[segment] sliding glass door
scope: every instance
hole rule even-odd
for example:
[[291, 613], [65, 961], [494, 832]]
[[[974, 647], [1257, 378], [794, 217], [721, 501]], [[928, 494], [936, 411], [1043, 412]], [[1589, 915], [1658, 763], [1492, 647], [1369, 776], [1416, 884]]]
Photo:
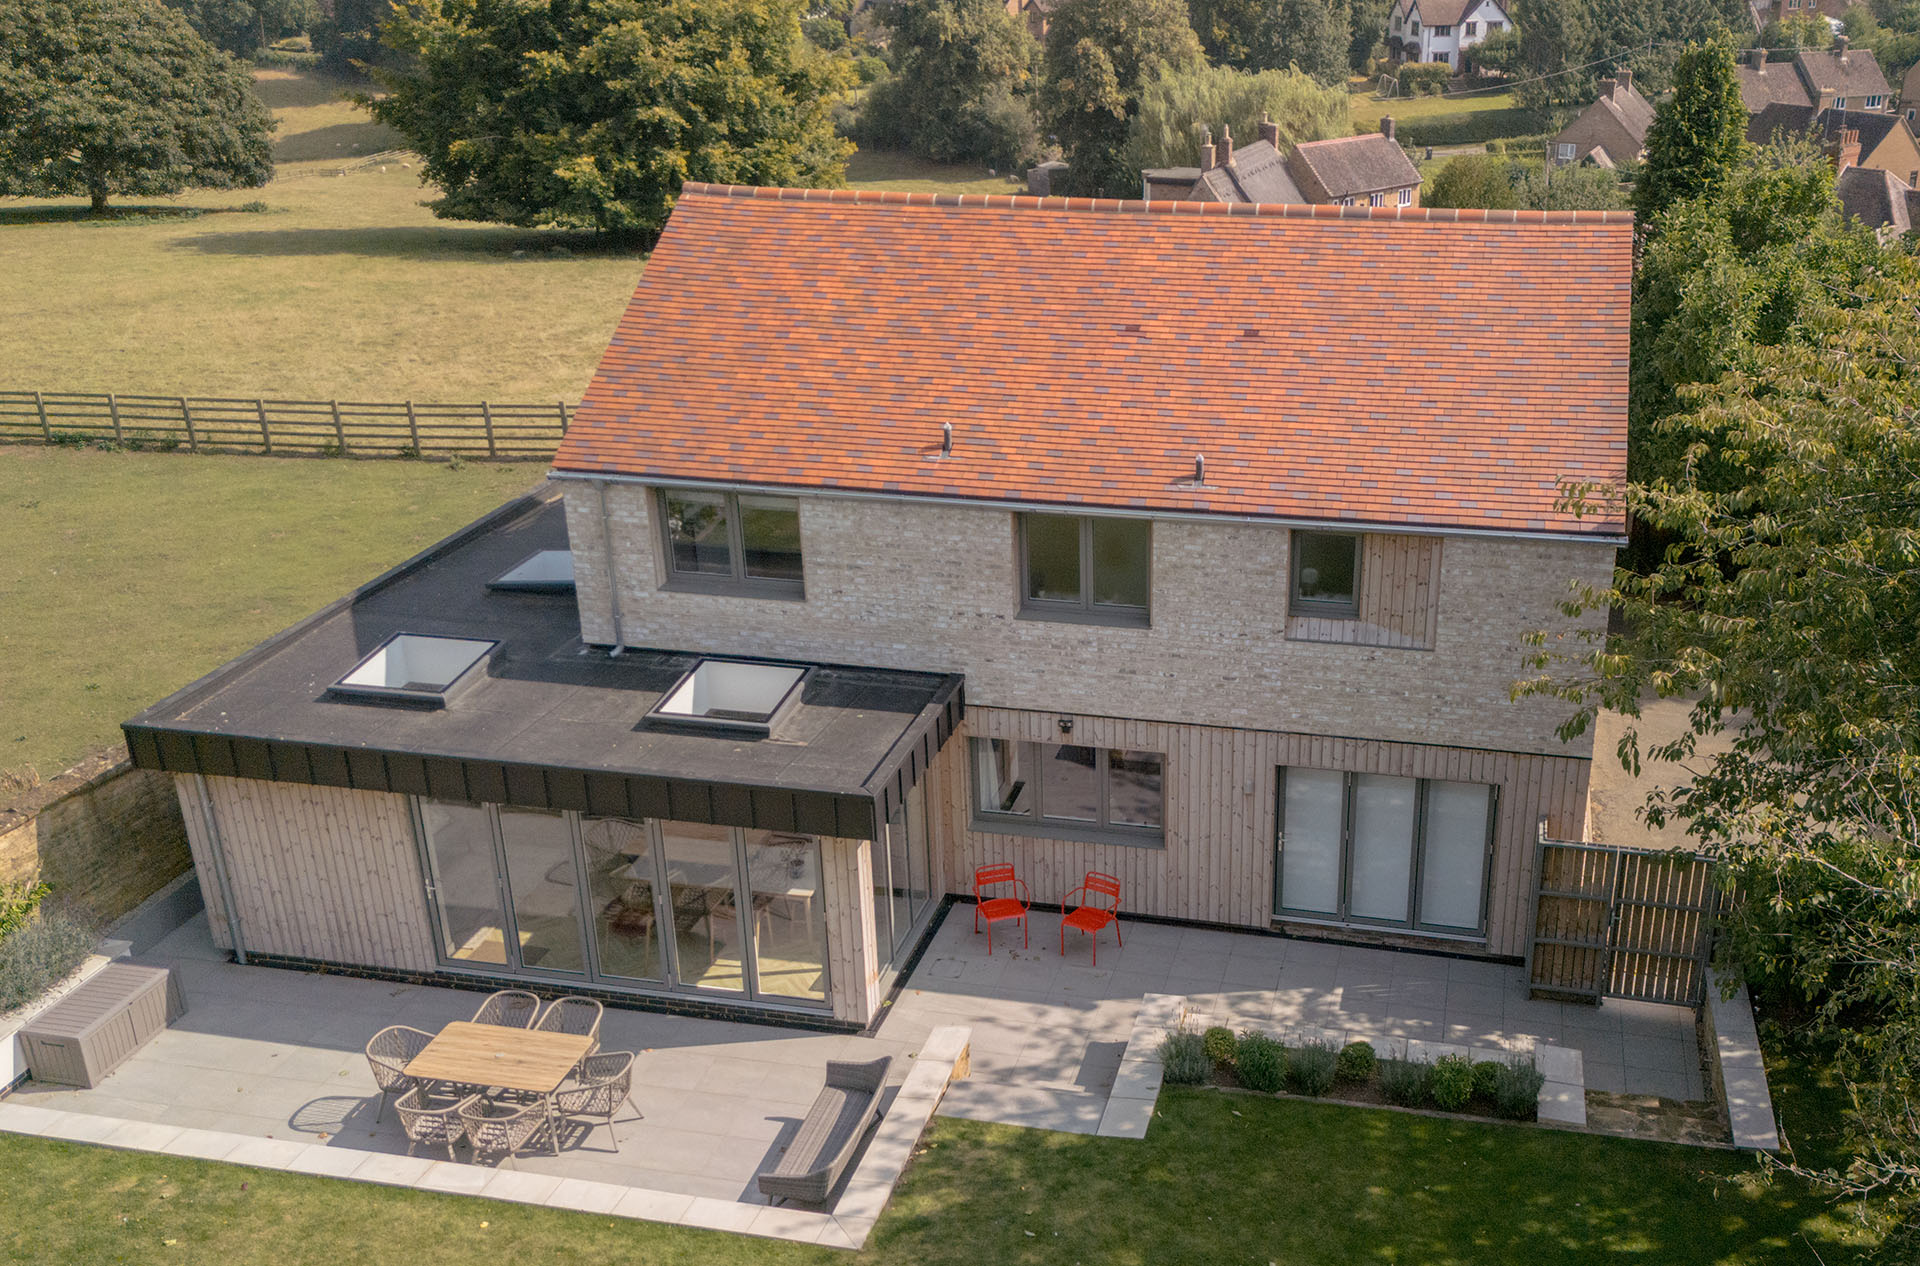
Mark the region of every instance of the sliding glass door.
[[598, 975], [623, 981], [659, 983], [665, 980], [665, 961], [658, 938], [656, 867], [651, 828], [647, 823], [608, 818], [582, 818], [581, 836], [587, 869], [593, 945], [597, 952]]
[[678, 981], [688, 986], [737, 993], [746, 991], [744, 921], [741, 916], [733, 828], [701, 824], [668, 822], [660, 824], [665, 889], [672, 914], [673, 949]]
[[509, 966], [506, 949], [507, 927], [499, 881], [494, 835], [489, 812], [482, 807], [424, 800], [420, 804], [420, 832], [424, 848], [428, 889], [435, 915], [438, 951], [443, 961], [474, 966]]
[[505, 866], [521, 965], [531, 969], [572, 974], [585, 973], [586, 959], [579, 909], [579, 882], [571, 822], [561, 812], [502, 808], [498, 812]]
[[1484, 931], [1486, 885], [1495, 821], [1495, 788], [1486, 785], [1311, 769], [1281, 770], [1275, 901], [1276, 915], [1474, 935]]

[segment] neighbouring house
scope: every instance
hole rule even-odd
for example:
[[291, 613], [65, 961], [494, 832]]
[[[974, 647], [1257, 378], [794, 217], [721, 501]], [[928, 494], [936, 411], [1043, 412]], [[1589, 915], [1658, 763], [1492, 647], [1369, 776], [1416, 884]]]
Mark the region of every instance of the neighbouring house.
[[1804, 136], [1816, 142], [1834, 161], [1837, 173], [1856, 166], [1891, 173], [1909, 184], [1920, 184], [1920, 143], [1905, 118], [1899, 114], [1830, 109], [1815, 112], [1809, 108], [1775, 104], [1750, 117], [1747, 139], [1758, 146], [1772, 142], [1776, 136]]
[[1852, 166], [1841, 171], [1836, 179], [1836, 191], [1844, 214], [1875, 230], [1883, 244], [1904, 236], [1913, 230], [1916, 221], [1920, 221], [1920, 193], [1913, 185], [1890, 172], [1859, 166]]
[[1920, 62], [1916, 62], [1904, 75], [1896, 109], [1911, 125], [1915, 122], [1916, 111], [1920, 111]]
[[1258, 141], [1236, 149], [1228, 127], [1216, 143], [1209, 131], [1200, 146], [1199, 167], [1147, 169], [1142, 172], [1142, 197], [1149, 201], [1344, 205], [1417, 207], [1421, 176], [1394, 137], [1394, 120], [1383, 118], [1379, 133], [1302, 143], [1283, 153], [1277, 125], [1263, 117]]
[[1753, 115], [1774, 104], [1865, 112], [1892, 111], [1895, 98], [1871, 50], [1850, 50], [1847, 37], [1838, 36], [1830, 50], [1802, 50], [1795, 53], [1791, 61], [1768, 62], [1766, 49], [1752, 49], [1738, 68], [1738, 82], [1745, 108]]
[[1631, 71], [1621, 69], [1615, 78], [1601, 79], [1599, 96], [1553, 139], [1553, 161], [1562, 164], [1590, 162], [1613, 170], [1638, 160], [1644, 155], [1645, 140], [1653, 120], [1656, 107], [1633, 88]]
[[1817, 14], [1831, 21], [1839, 21], [1855, 4], [1855, 0], [1757, 0], [1749, 6], [1755, 30], [1763, 29], [1771, 23], [1799, 17], [1811, 17]]
[[[1351, 210], [765, 189], [686, 185], [554, 461], [553, 480], [142, 713], [124, 727], [137, 765], [174, 773], [215, 940], [243, 961], [492, 987], [508, 981], [627, 1003], [848, 1029], [873, 1023], [948, 896], [969, 897], [976, 866], [1011, 861], [1038, 903], [1060, 903], [1091, 869], [1120, 877], [1123, 914], [1518, 961], [1530, 948], [1537, 838], [1581, 835], [1593, 736], [1562, 739], [1563, 702], [1510, 696], [1536, 630], [1571, 639], [1604, 631], [1604, 615], [1565, 616], [1571, 585], [1607, 585], [1626, 525], [1617, 504], [1568, 509], [1566, 487], [1625, 480], [1631, 217], [1623, 213]], [[1032, 952], [1055, 953], [1051, 920], [1035, 918]], [[1046, 294], [1045, 321], [1003, 296]]]
[[1395, 0], [1388, 14], [1386, 45], [1393, 62], [1438, 62], [1461, 68], [1461, 54], [1471, 46], [1512, 25], [1513, 20], [1499, 0]]

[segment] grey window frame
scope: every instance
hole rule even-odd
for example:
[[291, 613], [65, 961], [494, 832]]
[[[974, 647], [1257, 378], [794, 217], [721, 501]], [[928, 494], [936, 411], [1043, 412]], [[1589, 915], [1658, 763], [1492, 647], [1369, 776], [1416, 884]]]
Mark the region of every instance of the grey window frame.
[[[1492, 866], [1497, 834], [1501, 786], [1464, 779], [1417, 779], [1412, 861], [1409, 878], [1408, 919], [1399, 921], [1360, 917], [1350, 915], [1354, 797], [1358, 771], [1317, 771], [1340, 773], [1343, 778], [1338, 910], [1334, 912], [1289, 908], [1284, 901], [1283, 872], [1278, 851], [1285, 839], [1285, 791], [1289, 766], [1277, 770], [1275, 797], [1275, 859], [1273, 885], [1274, 919], [1338, 924], [1343, 926], [1395, 928], [1431, 935], [1483, 940], [1488, 936]], [[1426, 862], [1429, 788], [1432, 782], [1463, 782], [1488, 788], [1487, 835], [1483, 846], [1478, 925], [1474, 928], [1426, 923], [1421, 917], [1420, 898]]]
[[684, 572], [676, 569], [668, 499], [677, 489], [658, 488], [653, 502], [658, 522], [658, 537], [662, 551], [663, 587], [668, 590], [794, 601], [803, 601], [805, 597], [804, 572], [805, 564], [804, 525], [802, 529], [801, 555], [803, 579], [793, 581], [745, 575], [744, 527], [740, 504], [741, 495], [764, 496], [793, 501], [797, 518], [801, 517], [799, 499], [776, 493], [731, 490], [722, 492], [728, 517], [728, 540], [730, 575]]
[[[1018, 557], [1018, 585], [1019, 615], [1023, 618], [1123, 627], [1146, 628], [1151, 626], [1151, 598], [1153, 578], [1153, 520], [1126, 516], [1128, 521], [1146, 523], [1148, 530], [1147, 571], [1148, 606], [1142, 607], [1092, 602], [1093, 572], [1092, 533], [1096, 516], [1037, 510], [1016, 514], [1016, 546]], [[1031, 598], [1028, 540], [1028, 521], [1031, 513], [1077, 519], [1080, 539], [1080, 598], [1076, 601]]]
[[[1357, 620], [1360, 616], [1359, 607], [1363, 581], [1364, 534], [1336, 530], [1294, 529], [1289, 536], [1289, 573], [1288, 614], [1315, 618]], [[1302, 553], [1299, 543], [1308, 536], [1345, 537], [1353, 541], [1353, 598], [1348, 602], [1333, 602], [1301, 596], [1299, 575]]]
[[[987, 833], [1014, 834], [1046, 839], [1164, 849], [1167, 817], [1168, 755], [1158, 751], [1161, 768], [1161, 824], [1158, 828], [1110, 822], [1109, 746], [1089, 743], [1062, 744], [973, 736], [968, 742], [968, 792], [971, 830]], [[1098, 823], [1046, 817], [1043, 780], [1037, 776], [1038, 765], [1030, 788], [1033, 808], [1025, 814], [983, 810], [979, 804], [978, 745], [994, 741], [1014, 742], [1027, 749], [1057, 746], [1091, 746], [1096, 754], [1094, 774], [1099, 800]], [[1149, 749], [1122, 748], [1129, 751], [1144, 751]]]

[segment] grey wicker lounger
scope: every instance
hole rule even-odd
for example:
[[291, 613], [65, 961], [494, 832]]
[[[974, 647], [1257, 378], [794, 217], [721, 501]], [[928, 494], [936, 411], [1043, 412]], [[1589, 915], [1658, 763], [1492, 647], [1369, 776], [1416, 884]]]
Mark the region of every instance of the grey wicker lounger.
[[861, 1141], [878, 1114], [879, 1097], [892, 1059], [888, 1057], [868, 1062], [830, 1061], [826, 1067], [826, 1083], [783, 1157], [774, 1168], [758, 1176], [759, 1189], [769, 1198], [824, 1203], [851, 1161]]

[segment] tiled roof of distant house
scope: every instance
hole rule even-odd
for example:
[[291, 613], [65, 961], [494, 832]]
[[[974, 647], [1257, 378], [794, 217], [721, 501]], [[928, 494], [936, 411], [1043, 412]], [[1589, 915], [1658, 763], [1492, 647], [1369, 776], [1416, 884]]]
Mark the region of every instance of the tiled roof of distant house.
[[[759, 189], [687, 184], [555, 460], [559, 472], [991, 502], [1617, 538], [1625, 526], [1617, 510], [1577, 517], [1559, 506], [1564, 482], [1624, 480], [1632, 221], [1626, 213], [1437, 211]], [[942, 423], [953, 424], [952, 454], [942, 455]], [[1196, 454], [1205, 456], [1205, 483], [1194, 483]]]
[[1301, 143], [1294, 149], [1303, 185], [1310, 197], [1318, 192], [1331, 200], [1421, 184], [1419, 173], [1396, 140], [1376, 132], [1362, 135]]
[[1806, 80], [1814, 89], [1848, 99], [1850, 104], [1861, 103], [1872, 95], [1887, 99], [1891, 91], [1873, 51], [1865, 49], [1849, 49], [1842, 40], [1831, 50], [1804, 50], [1796, 54], [1795, 63]]
[[1308, 200], [1287, 170], [1285, 157], [1271, 142], [1260, 140], [1232, 152], [1232, 162], [1196, 172], [1195, 181], [1205, 189], [1195, 188], [1190, 196], [1204, 201], [1258, 203], [1304, 203]]
[[1813, 99], [1795, 66], [1790, 62], [1763, 63], [1758, 66], [1744, 61], [1737, 69], [1737, 80], [1743, 103], [1749, 114], [1759, 113], [1770, 105], [1780, 104], [1811, 108]]
[[1841, 172], [1836, 181], [1836, 190], [1844, 214], [1878, 230], [1891, 230], [1895, 236], [1909, 232], [1920, 209], [1920, 193], [1890, 172], [1855, 166]]

